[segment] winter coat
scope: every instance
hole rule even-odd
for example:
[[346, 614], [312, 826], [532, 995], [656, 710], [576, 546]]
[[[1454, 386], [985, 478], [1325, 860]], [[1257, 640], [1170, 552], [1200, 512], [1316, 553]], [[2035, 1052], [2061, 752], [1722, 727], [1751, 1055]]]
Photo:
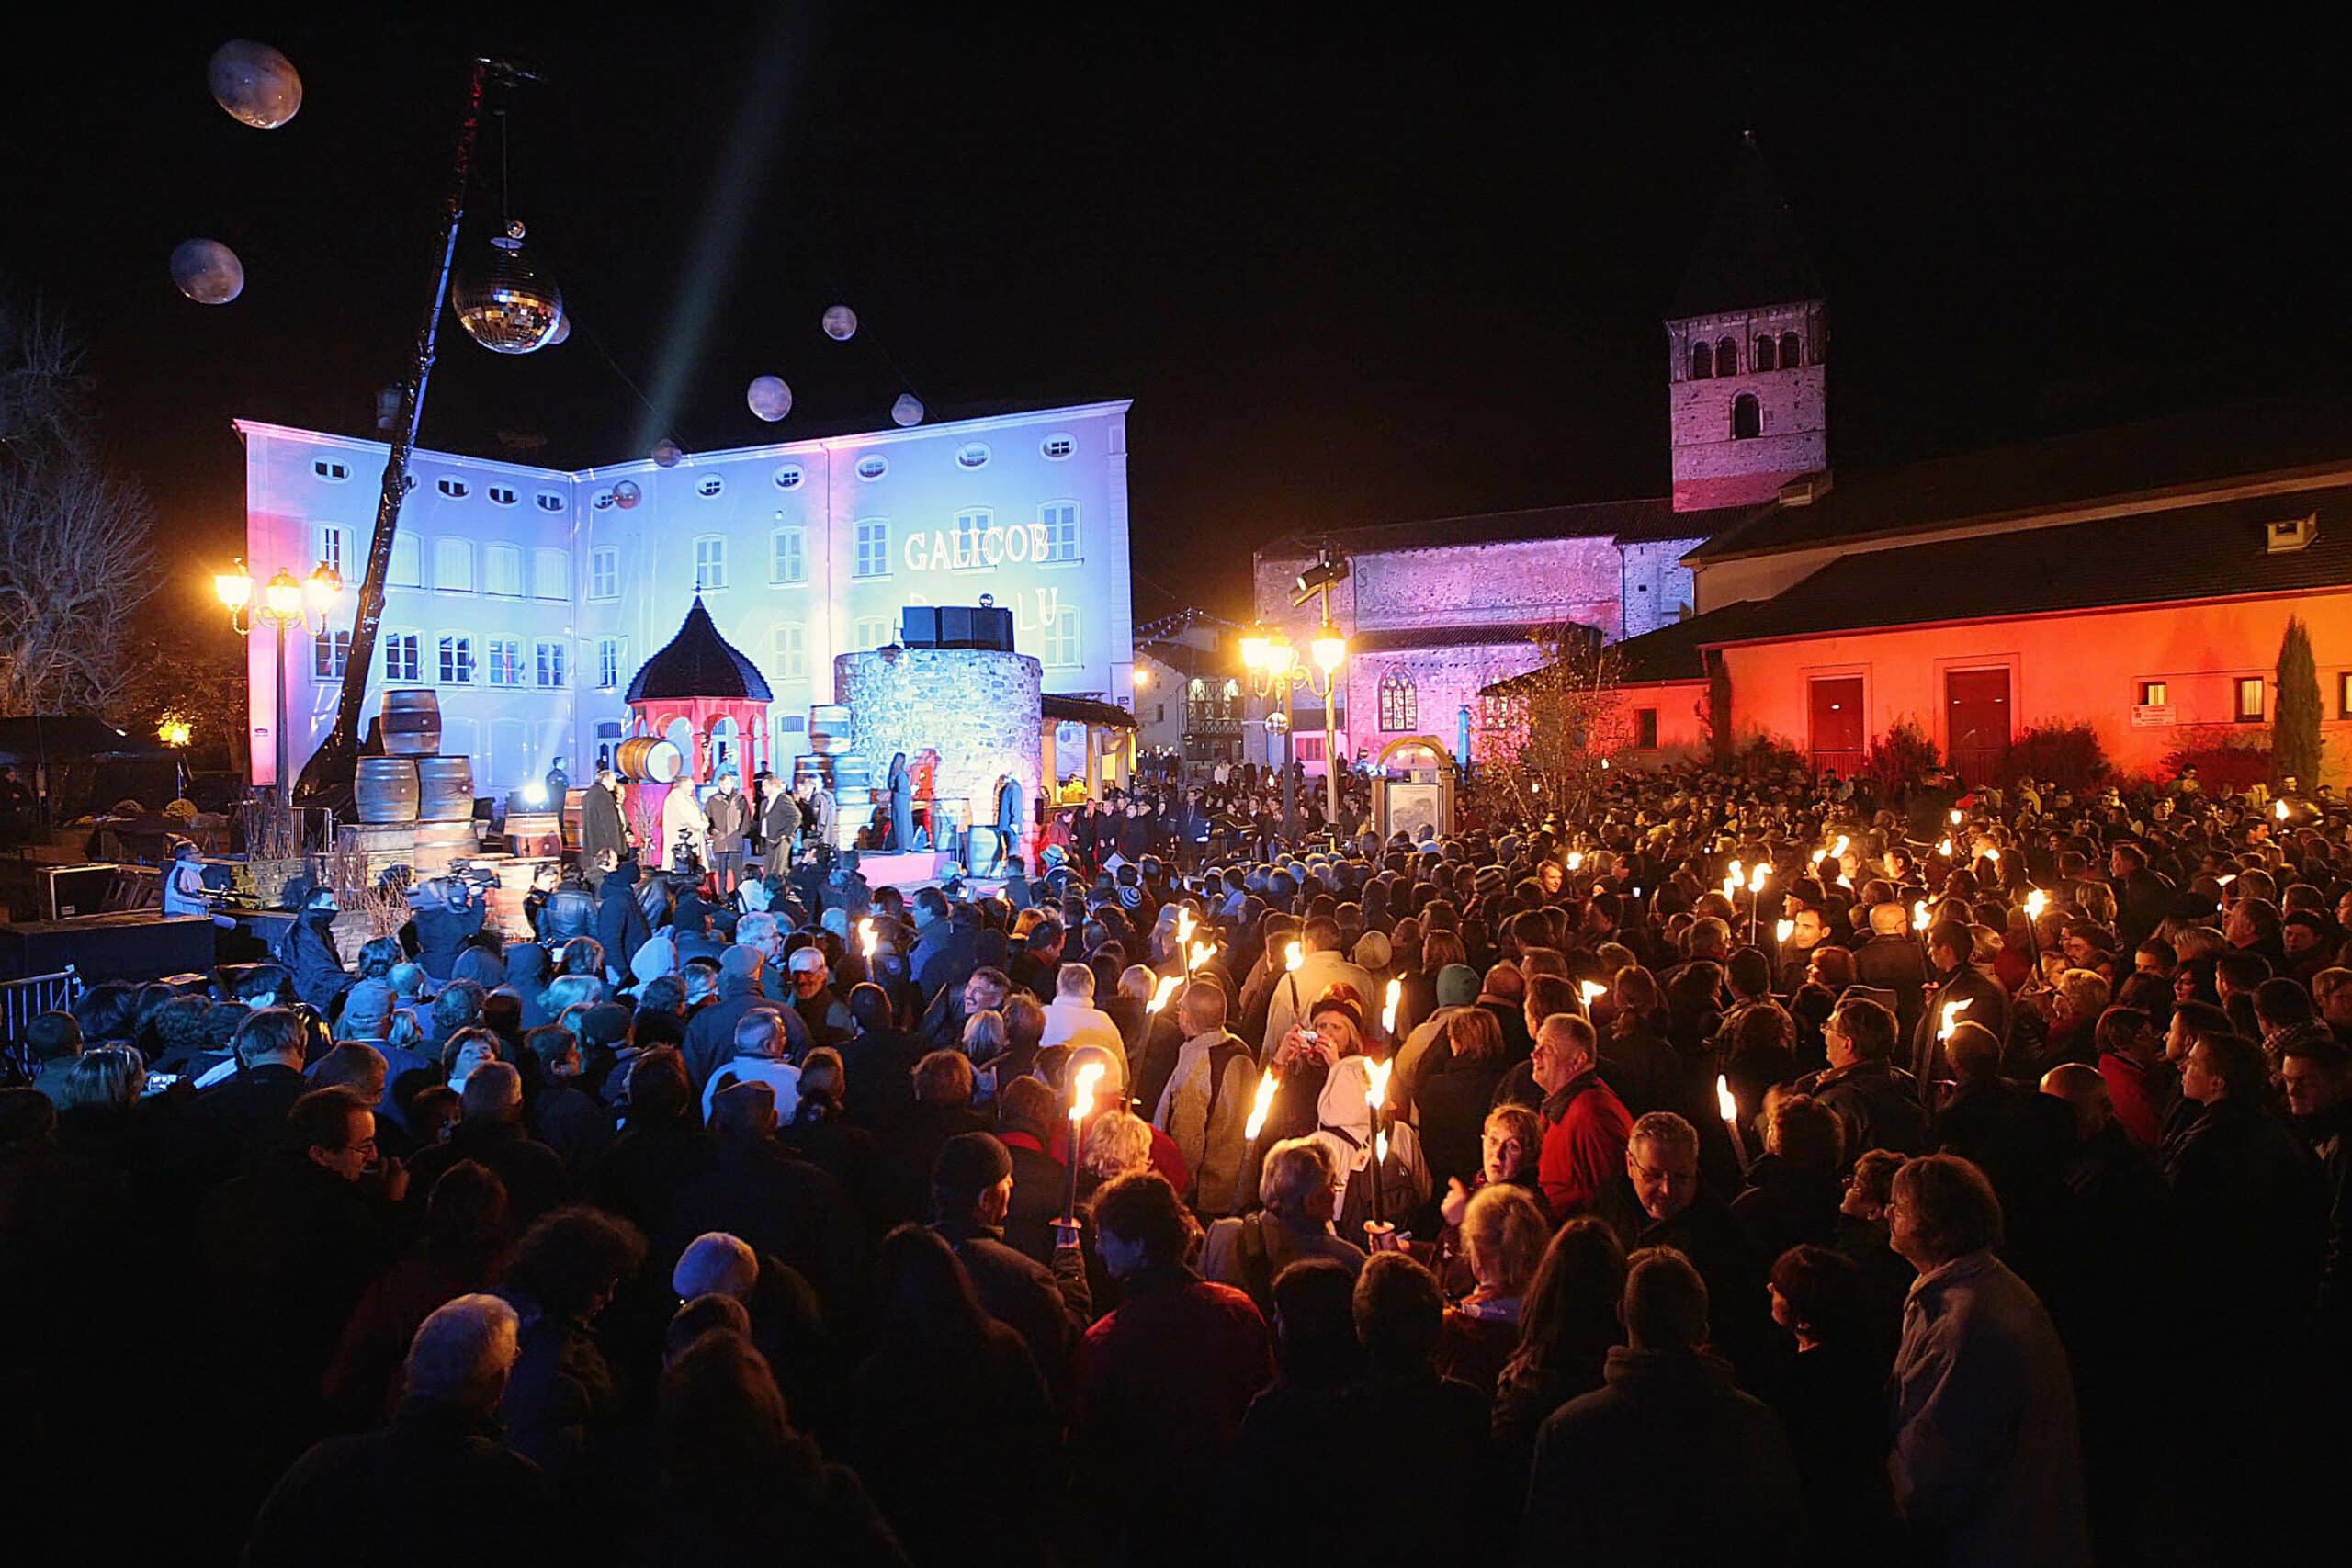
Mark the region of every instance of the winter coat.
[[1927, 1147], [1926, 1118], [1913, 1075], [1887, 1062], [1863, 1060], [1797, 1079], [1795, 1091], [1812, 1096], [1838, 1115], [1846, 1131], [1844, 1159], [1849, 1167], [1864, 1152], [1880, 1148], [1905, 1155], [1923, 1154]]
[[[273, 956], [291, 972], [296, 997], [325, 1014], [336, 997], [354, 983], [345, 970], [331, 929], [334, 917], [332, 911], [311, 910], [300, 913], [289, 926]], [[447, 967], [438, 972], [439, 978], [447, 976]]]
[[1541, 1182], [1551, 1214], [1557, 1223], [1590, 1210], [1611, 1181], [1623, 1179], [1625, 1149], [1634, 1121], [1625, 1107], [1597, 1074], [1589, 1071], [1546, 1097], [1541, 1113], [1544, 1130], [1539, 1166]]
[[538, 934], [545, 942], [559, 944], [579, 937], [594, 936], [600, 914], [600, 901], [582, 886], [568, 884], [560, 886], [549, 894], [538, 922]]
[[747, 853], [752, 820], [752, 805], [740, 790], [716, 791], [702, 802], [709, 847], [713, 853]]
[[634, 864], [624, 864], [606, 876], [599, 891], [594, 933], [605, 953], [608, 971], [619, 972], [652, 935], [637, 889], [638, 871]]

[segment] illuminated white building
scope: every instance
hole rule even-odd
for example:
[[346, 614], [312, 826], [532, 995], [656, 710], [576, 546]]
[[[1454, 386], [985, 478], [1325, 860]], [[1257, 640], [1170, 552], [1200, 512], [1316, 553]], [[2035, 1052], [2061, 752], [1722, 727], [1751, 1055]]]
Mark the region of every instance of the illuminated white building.
[[[570, 472], [423, 450], [413, 454], [364, 711], [374, 716], [384, 686], [433, 686], [439, 694], [445, 754], [471, 756], [478, 794], [499, 795], [539, 775], [560, 755], [576, 778], [628, 731], [625, 693], [639, 662], [669, 642], [698, 592], [722, 635], [754, 660], [774, 689], [772, 752], [782, 770], [804, 751], [808, 707], [833, 702], [833, 658], [896, 642], [907, 605], [993, 604], [1012, 610], [1017, 649], [1042, 661], [1046, 693], [1133, 702], [1125, 400], [691, 455], [666, 469], [648, 459]], [[247, 463], [248, 564], [258, 576], [329, 562], [349, 584], [328, 635], [288, 649], [289, 751], [296, 772], [333, 725], [387, 447], [379, 442], [240, 420]], [[275, 783], [275, 642], [260, 635], [251, 641], [250, 758], [255, 784]]]

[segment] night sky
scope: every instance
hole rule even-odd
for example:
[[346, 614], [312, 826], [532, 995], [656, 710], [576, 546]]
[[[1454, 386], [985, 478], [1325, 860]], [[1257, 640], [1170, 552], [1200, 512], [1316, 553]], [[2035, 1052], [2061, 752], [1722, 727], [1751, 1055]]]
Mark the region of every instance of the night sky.
[[[1758, 135], [1830, 288], [1832, 461], [1871, 465], [2255, 395], [2352, 387], [2339, 233], [2351, 152], [2335, 51], [2281, 32], [2228, 41], [2137, 17], [2130, 33], [1774, 31], [1693, 21], [1464, 32], [1434, 9], [1269, 22], [1262, 8], [703, 7], [692, 26], [650, 8], [521, 7], [550, 28], [521, 34], [491, 13], [305, 6], [130, 12], [89, 6], [48, 40], [16, 36], [4, 275], [70, 310], [90, 338], [107, 439], [158, 498], [174, 611], [243, 537], [236, 415], [368, 433], [375, 391], [399, 375], [420, 300], [464, 61], [480, 51], [527, 59], [549, 78], [512, 102], [511, 204], [568, 295], [571, 342], [519, 360], [481, 351], [447, 319], [424, 443], [564, 467], [639, 457], [660, 429], [694, 449], [880, 425], [903, 386], [942, 417], [1129, 395], [1137, 617], [1192, 603], [1244, 615], [1250, 548], [1293, 530], [1664, 491], [1663, 310], [1745, 129]], [[206, 95], [206, 57], [232, 35], [276, 44], [306, 77], [300, 117], [270, 133], [236, 125]], [[216, 310], [182, 300], [165, 271], [171, 246], [191, 234], [227, 241], [247, 265], [244, 297]], [[798, 407], [775, 427], [746, 412], [743, 383], [766, 371], [791, 382]], [[817, 317], [837, 297], [866, 323], [850, 345], [824, 339]], [[491, 132], [475, 211], [495, 212], [499, 138]]]

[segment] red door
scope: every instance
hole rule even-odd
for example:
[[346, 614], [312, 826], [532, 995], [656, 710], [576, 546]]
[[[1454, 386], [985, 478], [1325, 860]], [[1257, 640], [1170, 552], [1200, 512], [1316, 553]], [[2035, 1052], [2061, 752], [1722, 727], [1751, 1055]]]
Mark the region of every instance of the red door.
[[1842, 775], [1850, 776], [1861, 769], [1866, 744], [1863, 708], [1863, 682], [1860, 676], [1814, 679], [1810, 683], [1812, 761], [1816, 769], [1833, 769]]
[[1951, 768], [1972, 785], [1996, 781], [2011, 739], [2010, 677], [2007, 669], [1950, 671], [1946, 676], [1946, 722], [1947, 750]]

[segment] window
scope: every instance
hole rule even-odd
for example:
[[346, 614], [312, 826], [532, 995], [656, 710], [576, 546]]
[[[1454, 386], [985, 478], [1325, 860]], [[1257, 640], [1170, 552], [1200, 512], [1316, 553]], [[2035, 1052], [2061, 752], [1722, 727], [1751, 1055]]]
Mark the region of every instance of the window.
[[493, 637], [486, 643], [488, 683], [494, 687], [517, 687], [524, 684], [519, 640], [514, 638]]
[[417, 633], [411, 631], [389, 631], [384, 634], [384, 675], [387, 682], [413, 683], [420, 680], [420, 638]]
[[799, 526], [775, 529], [771, 542], [771, 582], [777, 584], [798, 584], [806, 581], [805, 533]]
[[889, 572], [889, 555], [888, 525], [886, 519], [865, 519], [855, 522], [853, 575], [859, 578], [876, 578], [888, 576]]
[[1711, 379], [1713, 372], [1713, 358], [1712, 344], [1703, 341], [1691, 344], [1690, 379]]
[[447, 633], [438, 639], [437, 681], [445, 684], [470, 684], [474, 679], [474, 660], [471, 636], [460, 633]]
[[539, 547], [534, 551], [533, 596], [540, 600], [560, 601], [569, 600], [571, 593], [569, 551], [559, 547]]
[[541, 512], [550, 513], [561, 513], [566, 508], [565, 499], [560, 492], [541, 491], [535, 494], [535, 503]]
[[617, 597], [617, 551], [616, 547], [599, 547], [592, 550], [590, 595], [593, 599], [608, 600]]
[[340, 525], [323, 525], [318, 528], [317, 560], [333, 569], [336, 574], [348, 580], [349, 570], [346, 561], [347, 531]]
[[854, 472], [860, 479], [868, 481], [876, 480], [885, 476], [888, 469], [888, 459], [878, 455], [871, 455], [860, 459], [855, 466]]
[[802, 466], [797, 464], [786, 464], [775, 470], [773, 481], [779, 490], [790, 491], [797, 488], [804, 482], [805, 471]]
[[347, 480], [350, 475], [349, 466], [339, 460], [322, 457], [313, 460], [312, 470], [315, 477], [326, 482], [338, 483]]
[[1074, 436], [1065, 433], [1055, 433], [1045, 438], [1040, 446], [1041, 455], [1050, 460], [1062, 460], [1073, 456], [1075, 449]]
[[1800, 367], [1802, 361], [1802, 340], [1799, 334], [1793, 332], [1781, 333], [1780, 340], [1779, 363], [1783, 370]]
[[592, 499], [592, 508], [600, 511], [611, 509], [616, 503], [616, 496], [610, 489], [595, 492]]
[[978, 568], [988, 564], [983, 556], [983, 545], [993, 521], [992, 513], [984, 509], [974, 509], [957, 513], [955, 519], [953, 563], [959, 568]]
[[389, 586], [417, 589], [423, 586], [421, 543], [414, 534], [395, 534], [388, 578]]
[[2242, 723], [2260, 723], [2264, 717], [2266, 682], [2262, 676], [2240, 677], [2236, 682], [2236, 721]]
[[1642, 750], [1655, 750], [1658, 749], [1658, 710], [1655, 708], [1637, 708], [1634, 710], [1634, 748]]
[[462, 500], [469, 494], [469, 487], [463, 481], [455, 478], [445, 476], [436, 480], [435, 488], [438, 492], [448, 499]]
[[314, 679], [320, 681], [339, 681], [343, 679], [348, 663], [351, 637], [350, 631], [322, 632], [314, 637]]
[[512, 506], [517, 503], [519, 492], [509, 487], [492, 485], [489, 488], [487, 493], [492, 502], [501, 506]]
[[725, 487], [723, 478], [716, 474], [705, 475], [695, 485], [695, 494], [707, 499], [716, 498], [722, 494]]
[[1775, 369], [1776, 356], [1776, 340], [1770, 333], [1758, 336], [1752, 353], [1752, 368], [1757, 372], [1768, 372]]
[[704, 536], [695, 539], [695, 577], [696, 591], [721, 591], [728, 587], [726, 540], [722, 536]]
[[1719, 377], [1731, 377], [1738, 374], [1738, 350], [1736, 339], [1727, 336], [1719, 340], [1715, 346], [1715, 374]]
[[1732, 434], [1734, 439], [1747, 439], [1759, 437], [1761, 433], [1760, 403], [1755, 394], [1742, 393], [1736, 398], [1732, 409]]
[[1046, 531], [1044, 550], [1035, 552], [1035, 558], [1040, 561], [1062, 562], [1079, 560], [1080, 555], [1079, 508], [1073, 501], [1045, 503], [1040, 509], [1039, 519]]
[[887, 645], [890, 640], [889, 623], [885, 619], [866, 618], [856, 621], [853, 629], [853, 639], [858, 651], [870, 651]]
[[1324, 736], [1317, 734], [1295, 734], [1293, 740], [1294, 752], [1297, 761], [1303, 763], [1321, 763], [1324, 759]]
[[560, 689], [567, 685], [568, 680], [568, 645], [564, 641], [541, 639], [535, 646], [536, 682], [541, 688]]
[[489, 594], [504, 597], [521, 597], [523, 592], [523, 552], [519, 546], [509, 544], [490, 544], [484, 549], [484, 591]]
[[464, 538], [442, 537], [435, 541], [435, 587], [441, 591], [469, 592], [474, 592], [474, 558], [471, 542]]
[[608, 690], [617, 688], [620, 683], [620, 674], [624, 658], [624, 639], [615, 637], [605, 637], [597, 640], [597, 687]]
[[1401, 668], [1393, 668], [1382, 677], [1378, 690], [1378, 701], [1382, 731], [1399, 732], [1418, 728], [1418, 702], [1416, 686], [1408, 672]]
[[956, 454], [956, 460], [958, 468], [969, 470], [981, 468], [986, 466], [991, 456], [990, 448], [984, 443], [969, 443], [960, 447]]
[[772, 630], [772, 661], [779, 679], [789, 681], [806, 679], [807, 670], [804, 626], [797, 623], [777, 623]]
[[1043, 629], [1041, 660], [1045, 665], [1057, 667], [1074, 666], [1081, 662], [1079, 611], [1062, 604], [1054, 617]]
[[2159, 681], [2139, 682], [2139, 706], [2159, 706], [2168, 705], [2168, 682]]
[[2339, 718], [2352, 719], [2352, 671], [2339, 674]]

